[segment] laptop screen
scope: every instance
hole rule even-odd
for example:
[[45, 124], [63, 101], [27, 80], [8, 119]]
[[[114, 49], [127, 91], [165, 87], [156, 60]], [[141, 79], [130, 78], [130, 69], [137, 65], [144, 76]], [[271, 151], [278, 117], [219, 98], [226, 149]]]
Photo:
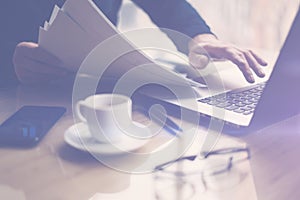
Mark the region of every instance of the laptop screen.
[[273, 124], [274, 123], [292, 116], [298, 114], [300, 111], [300, 105], [299, 107], [300, 97], [299, 87], [300, 85], [300, 15], [298, 11], [290, 30], [286, 40], [282, 48], [273, 71], [258, 105], [257, 105], [255, 113], [250, 126], [254, 126], [257, 128], [263, 127], [269, 124]]

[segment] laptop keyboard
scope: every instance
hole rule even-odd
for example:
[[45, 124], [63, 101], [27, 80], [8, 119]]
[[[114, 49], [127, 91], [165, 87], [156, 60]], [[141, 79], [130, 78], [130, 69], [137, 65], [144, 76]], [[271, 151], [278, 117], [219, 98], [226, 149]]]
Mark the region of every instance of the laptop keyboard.
[[253, 113], [257, 104], [258, 100], [259, 100], [265, 86], [265, 83], [261, 83], [253, 86], [243, 88], [236, 90], [231, 91], [202, 99], [198, 100], [200, 102], [208, 104], [214, 106], [226, 109], [227, 110], [246, 115], [249, 115]]

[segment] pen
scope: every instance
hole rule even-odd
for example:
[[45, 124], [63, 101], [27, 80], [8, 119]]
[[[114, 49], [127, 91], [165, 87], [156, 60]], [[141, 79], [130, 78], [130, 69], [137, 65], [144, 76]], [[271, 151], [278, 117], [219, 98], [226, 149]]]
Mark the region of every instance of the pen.
[[[170, 117], [165, 116], [166, 118], [166, 124], [170, 126], [172, 128], [178, 131], [183, 132], [182, 128], [179, 127], [174, 121], [169, 118]], [[159, 110], [155, 110], [159, 112], [159, 114], [163, 115], [164, 113]]]
[[178, 131], [183, 132], [183, 129], [181, 128], [173, 121], [168, 117], [167, 116], [166, 121], [167, 119], [166, 124], [168, 124], [174, 129]]
[[175, 122], [165, 115], [166, 114], [162, 112], [158, 109], [152, 110], [153, 111], [149, 114], [145, 108], [139, 107], [138, 106], [138, 110], [140, 110], [145, 114], [148, 116], [150, 115], [150, 119], [151, 118], [158, 123], [169, 133], [174, 136], [179, 137], [176, 131], [183, 132], [183, 129], [178, 126]]
[[[176, 131], [183, 132], [182, 128], [181, 128], [173, 121], [167, 116], [163, 116], [164, 113], [158, 110], [155, 110], [159, 112], [151, 113], [152, 118], [156, 121], [161, 124], [166, 131], [172, 135], [179, 137]], [[166, 121], [163, 120], [165, 119]]]
[[167, 132], [176, 137], [179, 137], [177, 133], [171, 128], [165, 124], [163, 127]]
[[[180, 131], [178, 129], [174, 129], [173, 127], [169, 125], [167, 121], [171, 121], [170, 118], [169, 120], [167, 116], [166, 121], [164, 124], [164, 120], [163, 120], [157, 116], [153, 115], [152, 114], [152, 119], [161, 125], [162, 125], [162, 126], [167, 132], [176, 137], [179, 137], [176, 131]], [[175, 124], [174, 121], [173, 123]], [[182, 132], [181, 130], [180, 132]]]

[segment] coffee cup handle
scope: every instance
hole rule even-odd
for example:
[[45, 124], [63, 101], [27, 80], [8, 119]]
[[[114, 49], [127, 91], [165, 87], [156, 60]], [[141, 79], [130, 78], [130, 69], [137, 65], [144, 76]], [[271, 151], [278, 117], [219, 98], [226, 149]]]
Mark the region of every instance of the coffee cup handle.
[[86, 118], [81, 114], [80, 109], [83, 104], [83, 101], [79, 101], [76, 105], [75, 109], [75, 113], [78, 118], [83, 122], [86, 122]]

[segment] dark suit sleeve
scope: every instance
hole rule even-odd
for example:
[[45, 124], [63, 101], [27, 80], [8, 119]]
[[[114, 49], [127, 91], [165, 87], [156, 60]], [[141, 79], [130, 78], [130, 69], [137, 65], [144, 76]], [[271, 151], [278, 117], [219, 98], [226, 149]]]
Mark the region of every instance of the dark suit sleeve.
[[[163, 28], [170, 29], [181, 33], [191, 38], [195, 37], [196, 35], [201, 34], [207, 33], [212, 34], [210, 28], [194, 8], [185, 0], [133, 0], [133, 2], [145, 11], [149, 15], [151, 19], [158, 27]], [[171, 33], [167, 31], [168, 36], [171, 38], [179, 50], [187, 54], [187, 41], [178, 41], [176, 34]]]

